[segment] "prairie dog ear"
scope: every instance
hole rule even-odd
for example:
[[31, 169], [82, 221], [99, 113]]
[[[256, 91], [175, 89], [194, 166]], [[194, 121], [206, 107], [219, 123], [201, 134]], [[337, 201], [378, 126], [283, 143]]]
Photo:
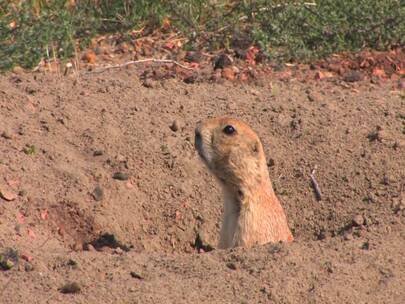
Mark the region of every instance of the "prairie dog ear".
[[252, 150], [253, 154], [257, 154], [259, 151], [260, 147], [260, 143], [257, 141], [255, 141], [252, 145]]

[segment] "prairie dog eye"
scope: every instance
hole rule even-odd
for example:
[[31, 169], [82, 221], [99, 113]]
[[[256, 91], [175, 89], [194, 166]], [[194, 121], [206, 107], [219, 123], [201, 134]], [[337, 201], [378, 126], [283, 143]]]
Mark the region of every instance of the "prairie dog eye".
[[228, 125], [224, 127], [223, 132], [228, 135], [231, 135], [235, 133], [236, 132], [235, 128], [231, 125]]

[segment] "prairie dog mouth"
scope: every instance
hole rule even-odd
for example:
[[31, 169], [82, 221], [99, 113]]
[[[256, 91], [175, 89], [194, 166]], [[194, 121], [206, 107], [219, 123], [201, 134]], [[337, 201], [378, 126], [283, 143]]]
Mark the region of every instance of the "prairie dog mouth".
[[196, 128], [195, 133], [195, 147], [199, 155], [205, 163], [208, 163], [205, 155], [203, 145], [203, 141], [202, 136], [198, 128]]

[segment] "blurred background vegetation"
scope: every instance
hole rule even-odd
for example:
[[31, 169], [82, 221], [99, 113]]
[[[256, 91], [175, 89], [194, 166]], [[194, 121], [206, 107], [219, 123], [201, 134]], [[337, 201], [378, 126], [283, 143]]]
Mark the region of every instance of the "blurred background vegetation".
[[348, 0], [290, 1], [262, 0], [252, 1], [210, 0], [168, 1], [146, 0], [53, 0], [0, 0], [0, 70], [9, 69], [16, 65], [28, 68], [36, 66], [41, 59], [47, 56], [65, 59], [75, 55], [75, 51], [86, 46], [95, 35], [109, 33], [123, 33], [144, 27], [150, 30], [158, 28], [164, 19], [168, 19], [175, 28], [188, 38], [187, 49], [204, 48], [210, 50], [216, 50], [222, 48], [234, 48], [236, 44], [256, 43], [273, 60], [296, 61], [308, 61], [342, 51], [354, 51], [367, 47], [375, 49], [388, 49], [393, 46], [404, 45], [405, 39], [405, 0]]

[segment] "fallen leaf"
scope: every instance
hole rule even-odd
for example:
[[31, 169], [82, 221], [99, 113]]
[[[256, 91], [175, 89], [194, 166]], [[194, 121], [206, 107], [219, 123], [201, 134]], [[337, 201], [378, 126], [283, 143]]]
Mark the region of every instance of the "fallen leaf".
[[168, 17], [165, 17], [162, 22], [162, 29], [166, 31], [170, 29], [171, 25], [171, 23]]
[[231, 81], [235, 80], [235, 71], [233, 69], [229, 67], [225, 67], [222, 71], [221, 73], [222, 77], [226, 79]]
[[242, 72], [239, 76], [239, 80], [245, 82], [243, 81], [247, 81], [249, 78], [248, 74], [246, 72]]
[[82, 59], [91, 64], [94, 64], [96, 61], [97, 56], [96, 55], [94, 51], [90, 50], [89, 50], [83, 55]]
[[384, 70], [376, 67], [376, 68], [373, 69], [372, 74], [374, 76], [384, 78], [382, 77], [386, 77], [386, 74]]
[[315, 78], [316, 80], [320, 80], [330, 78], [334, 76], [333, 73], [325, 71], [318, 71], [317, 73], [316, 71]]
[[15, 20], [11, 21], [9, 24], [9, 28], [12, 30], [16, 28], [17, 26], [17, 24]]
[[195, 69], [199, 68], [200, 66], [200, 64], [195, 62], [190, 62], [189, 64], [188, 62], [188, 67]]
[[169, 41], [170, 42], [166, 42], [163, 47], [166, 49], [167, 49], [171, 50], [175, 48], [176, 46], [174, 43]]
[[251, 65], [256, 65], [256, 56], [259, 52], [259, 49], [256, 47], [252, 47], [254, 46], [250, 47], [246, 53], [246, 61]]

